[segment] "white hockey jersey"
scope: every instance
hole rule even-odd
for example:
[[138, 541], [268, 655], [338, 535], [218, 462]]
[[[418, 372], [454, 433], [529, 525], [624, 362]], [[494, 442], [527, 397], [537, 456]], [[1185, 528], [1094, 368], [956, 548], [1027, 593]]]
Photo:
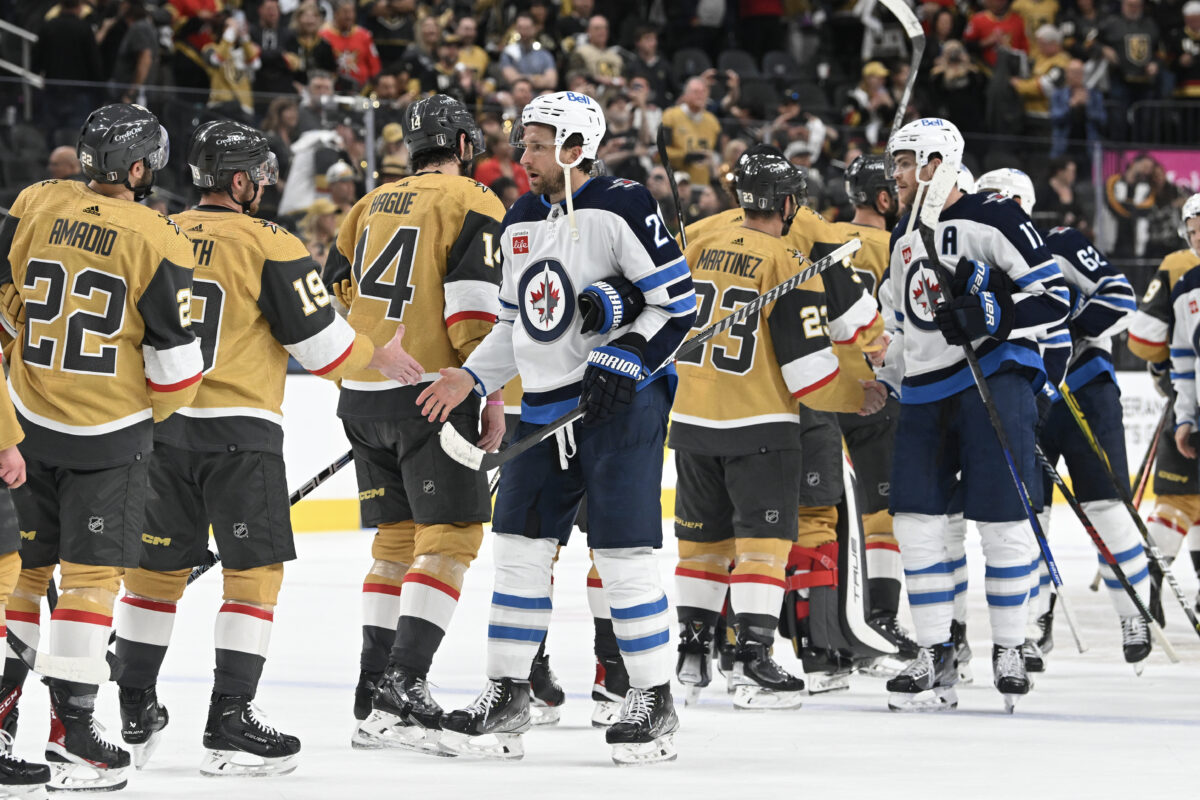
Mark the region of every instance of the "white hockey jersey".
[[[946, 274], [952, 274], [961, 256], [977, 260], [1003, 271], [1019, 290], [1013, 294], [1015, 321], [1007, 341], [984, 337], [973, 343], [985, 376], [1010, 368], [1028, 371], [1037, 390], [1045, 380], [1037, 337], [1062, 321], [1070, 309], [1069, 291], [1058, 266], [1032, 222], [1018, 204], [998, 194], [966, 194], [942, 212], [934, 234], [940, 251], [937, 256]], [[927, 295], [926, 278], [935, 292], [940, 291], [940, 279], [927, 265], [926, 250], [916, 227], [907, 235], [907, 215], [899, 221], [893, 230], [890, 263], [878, 296], [887, 313], [887, 325], [892, 338], [885, 365], [876, 375], [906, 404], [932, 402], [961, 392], [974, 383], [961, 348], [948, 346], [934, 319], [932, 301]]]
[[1177, 426], [1188, 423], [1197, 429], [1197, 412], [1196, 367], [1197, 353], [1200, 349], [1200, 265], [1185, 273], [1176, 283], [1171, 293], [1171, 304], [1173, 312], [1173, 323], [1170, 346], [1171, 380], [1176, 392], [1174, 411]]
[[[498, 250], [503, 262], [499, 321], [463, 365], [477, 380], [476, 391], [482, 395], [498, 389], [519, 373], [523, 384], [522, 419], [537, 424], [549, 423], [578, 405], [587, 355], [593, 348], [612, 342], [638, 351], [647, 370], [656, 370], [669, 359], [692, 326], [697, 305], [688, 266], [674, 239], [670, 236], [651, 194], [639, 183], [611, 177], [592, 178], [574, 193], [573, 202], [579, 237], [573, 239], [564, 203], [553, 204], [533, 193], [522, 196], [505, 214]], [[624, 276], [643, 292], [647, 306], [630, 325], [602, 334], [582, 334], [577, 297], [587, 285], [614, 275]]]

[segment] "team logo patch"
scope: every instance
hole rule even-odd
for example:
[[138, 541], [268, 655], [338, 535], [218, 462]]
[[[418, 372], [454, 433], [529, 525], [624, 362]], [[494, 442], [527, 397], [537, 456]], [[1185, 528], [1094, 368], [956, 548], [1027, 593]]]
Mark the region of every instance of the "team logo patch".
[[929, 331], [937, 329], [933, 311], [935, 303], [933, 298], [929, 297], [930, 291], [936, 295], [940, 292], [940, 282], [933, 272], [925, 269], [926, 259], [920, 259], [912, 265], [908, 272], [906, 298], [906, 315], [918, 328]]
[[765, 513], [765, 521], [769, 524], [776, 524], [779, 520], [779, 511], [776, 509], [768, 509]]
[[248, 538], [248, 525], [244, 522], [237, 522], [233, 524], [233, 534], [235, 538], [242, 539]]
[[563, 265], [555, 259], [542, 259], [529, 266], [522, 274], [518, 286], [519, 310], [526, 333], [535, 340], [544, 343], [555, 341], [570, 329], [574, 315], [576, 302], [576, 293]]
[[426, 494], [432, 495], [436, 493], [436, 488], [435, 484], [433, 480], [424, 480], [422, 485], [423, 491]]
[[877, 491], [880, 496], [885, 497], [889, 496], [890, 492], [890, 482], [882, 482], [877, 485]]
[[912, 258], [912, 252], [911, 247], [906, 246], [902, 248], [902, 258], [905, 265], [907, 265], [911, 262]]
[[821, 484], [821, 479], [820, 472], [807, 472], [806, 478], [806, 482], [809, 487], [815, 487]]
[[529, 253], [529, 237], [528, 232], [515, 232], [512, 238], [512, 249], [514, 255]]
[[88, 531], [94, 534], [103, 534], [104, 530], [104, 518], [101, 516], [96, 516], [94, 515], [89, 517], [88, 524]]

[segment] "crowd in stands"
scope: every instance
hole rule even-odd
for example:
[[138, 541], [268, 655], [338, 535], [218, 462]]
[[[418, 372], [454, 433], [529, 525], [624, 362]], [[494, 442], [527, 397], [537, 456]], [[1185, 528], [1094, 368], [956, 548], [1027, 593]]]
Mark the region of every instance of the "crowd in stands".
[[[831, 218], [850, 217], [841, 173], [859, 153], [882, 151], [909, 74], [911, 51], [901, 26], [874, 0], [842, 3], [790, 0], [60, 0], [0, 0], [0, 16], [38, 34], [30, 68], [48, 82], [34, 99], [34, 125], [20, 124], [21, 82], [0, 81], [0, 172], [0, 206], [32, 179], [77, 174], [71, 147], [87, 111], [104, 102], [142, 102], [160, 115], [176, 150], [155, 202], [175, 211], [188, 201], [190, 189], [182, 152], [191, 129], [209, 118], [228, 117], [259, 126], [271, 136], [285, 179], [266, 196], [263, 211], [298, 229], [319, 259], [331, 248], [341, 214], [371, 185], [409, 174], [400, 125], [407, 104], [434, 91], [454, 95], [479, 113], [488, 149], [473, 164], [474, 175], [509, 204], [529, 186], [507, 134], [526, 103], [538, 93], [570, 89], [593, 96], [604, 106], [609, 128], [599, 156], [610, 174], [646, 183], [674, 229], [677, 216], [667, 171], [678, 181], [683, 218], [690, 221], [728, 208], [733, 164], [750, 143], [771, 141], [808, 174], [809, 204]], [[1152, 154], [1134, 154], [1159, 142], [1195, 141], [1200, 134], [1200, 83], [1200, 0], [924, 0], [916, 9], [928, 36], [907, 117], [944, 116], [963, 130], [970, 169], [1021, 166], [1038, 181], [1041, 224], [1075, 224], [1090, 234], [1097, 211], [1115, 220], [1117, 256], [1153, 257], [1178, 246], [1172, 223], [1189, 188], [1174, 186]], [[1101, 145], [1131, 152], [1108, 176], [1099, 172]], [[0, 56], [18, 62], [13, 37], [2, 37]], [[654, 142], [663, 127], [669, 163], [661, 164]]]

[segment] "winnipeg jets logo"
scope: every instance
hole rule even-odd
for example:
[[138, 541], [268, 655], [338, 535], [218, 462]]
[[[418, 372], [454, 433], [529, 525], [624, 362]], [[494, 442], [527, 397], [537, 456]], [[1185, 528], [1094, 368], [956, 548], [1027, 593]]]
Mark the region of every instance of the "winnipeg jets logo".
[[533, 263], [522, 273], [518, 286], [520, 301], [520, 313], [524, 329], [529, 336], [539, 342], [548, 342], [556, 340], [571, 327], [575, 311], [575, 291], [563, 265], [555, 259], [542, 259]]
[[922, 257], [910, 267], [907, 278], [906, 309], [907, 316], [918, 328], [932, 330], [936, 328], [933, 311], [941, 290], [940, 283], [936, 275], [926, 267], [928, 262]]

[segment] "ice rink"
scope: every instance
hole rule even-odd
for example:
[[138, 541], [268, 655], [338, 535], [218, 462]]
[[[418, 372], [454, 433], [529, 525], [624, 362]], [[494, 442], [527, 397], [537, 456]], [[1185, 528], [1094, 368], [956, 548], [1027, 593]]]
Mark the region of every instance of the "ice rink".
[[[612, 765], [602, 731], [591, 728], [592, 627], [584, 590], [588, 556], [582, 539], [564, 550], [556, 571], [555, 611], [548, 644], [553, 666], [568, 696], [561, 724], [526, 735], [526, 758], [518, 763], [436, 758], [395, 751], [355, 752], [349, 745], [360, 639], [359, 588], [368, 563], [369, 532], [299, 535], [299, 561], [289, 564], [258, 702], [271, 723], [303, 740], [300, 767], [290, 776], [270, 779], [204, 778], [197, 771], [212, 671], [212, 621], [220, 602], [220, 576], [214, 571], [192, 586], [182, 604], [158, 691], [172, 715], [161, 746], [145, 769], [133, 774], [123, 796], [132, 798], [313, 799], [422, 797], [475, 798], [795, 797], [1122, 798], [1155, 795], [1192, 796], [1198, 781], [1194, 759], [1200, 730], [1200, 644], [1174, 600], [1167, 603], [1168, 632], [1184, 663], [1172, 666], [1156, 651], [1140, 679], [1121, 659], [1117, 621], [1106, 595], [1087, 590], [1096, 566], [1091, 544], [1064, 505], [1055, 507], [1053, 545], [1090, 650], [1077, 654], [1061, 614], [1056, 619], [1056, 646], [1047, 669], [1011, 717], [991, 684], [988, 631], [976, 537], [969, 537], [971, 612], [968, 629], [975, 652], [975, 685], [960, 688], [957, 712], [907, 716], [888, 712], [883, 680], [855, 675], [850, 691], [807, 698], [801, 710], [785, 712], [735, 712], [715, 680], [698, 707], [681, 708], [676, 763], [622, 769]], [[488, 540], [467, 577], [460, 608], [430, 675], [438, 700], [449, 709], [469, 704], [482, 686], [486, 618], [492, 578]], [[45, 689], [31, 680], [22, 702], [17, 754], [40, 759], [49, 726]], [[103, 687], [97, 717], [119, 741], [116, 687]], [[666, 522], [667, 544], [659, 558], [669, 587], [675, 545]], [[789, 644], [780, 640], [775, 654], [786, 667], [800, 670]], [[1178, 575], [1190, 598], [1195, 593], [1195, 578], [1181, 562]]]

